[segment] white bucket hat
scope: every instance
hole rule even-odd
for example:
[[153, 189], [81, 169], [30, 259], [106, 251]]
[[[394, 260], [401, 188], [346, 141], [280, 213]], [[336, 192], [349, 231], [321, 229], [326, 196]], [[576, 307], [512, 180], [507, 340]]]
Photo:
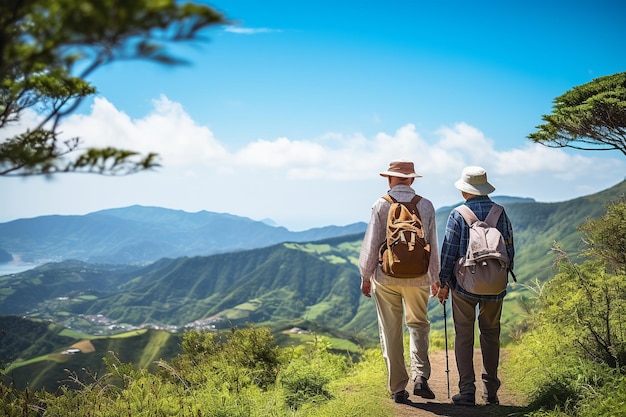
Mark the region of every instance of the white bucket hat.
[[457, 189], [474, 195], [487, 195], [495, 191], [495, 187], [490, 184], [487, 179], [487, 174], [484, 168], [477, 166], [469, 166], [463, 169], [461, 176], [454, 184]]
[[392, 161], [389, 166], [388, 170], [380, 173], [381, 176], [386, 177], [393, 176], [405, 178], [409, 178], [422, 177], [422, 175], [415, 173], [414, 167], [414, 163], [409, 161], [400, 161]]

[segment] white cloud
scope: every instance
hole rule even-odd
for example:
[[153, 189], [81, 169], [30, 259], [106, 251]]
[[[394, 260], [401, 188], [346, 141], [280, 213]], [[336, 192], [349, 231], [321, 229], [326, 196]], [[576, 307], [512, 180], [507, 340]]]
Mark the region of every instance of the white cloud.
[[250, 28], [234, 26], [229, 26], [224, 29], [227, 32], [234, 33], [238, 34], [251, 35], [262, 33], [268, 33], [281, 32], [280, 30], [268, 28]]
[[[51, 182], [32, 181], [2, 182], [6, 203], [0, 211], [0, 220], [47, 214], [85, 213], [106, 208], [138, 204], [159, 206], [190, 211], [202, 210], [227, 212], [256, 219], [271, 218], [293, 230], [327, 225], [367, 221], [371, 203], [386, 190], [386, 182], [378, 175], [393, 159], [409, 159], [415, 162], [417, 171], [425, 177], [415, 182], [415, 189], [439, 207], [460, 202], [461, 197], [453, 185], [465, 165], [481, 165], [487, 169], [490, 181], [496, 186], [496, 194], [535, 198], [539, 201], [562, 201], [608, 188], [623, 179], [626, 163], [616, 155], [553, 149], [525, 142], [518, 148], [499, 150], [496, 143], [476, 127], [463, 123], [443, 127], [427, 138], [409, 123], [391, 133], [381, 132], [370, 138], [358, 133], [329, 132], [317, 138], [294, 140], [284, 137], [268, 140], [257, 140], [235, 149], [227, 149], [209, 128], [194, 121], [179, 103], [161, 97], [153, 102], [154, 109], [143, 118], [133, 119], [103, 98], [96, 99], [89, 114], [71, 116], [63, 122], [60, 129], [67, 136], [81, 136], [86, 146], [114, 146], [143, 152], [158, 152], [164, 167], [153, 173], [138, 174], [122, 179], [103, 179], [96, 176], [70, 176]], [[22, 121], [34, 122], [30, 116]]]
[[154, 110], [144, 118], [133, 120], [127, 115], [117, 109], [104, 98], [95, 98], [90, 115], [73, 115], [63, 122], [61, 129], [66, 137], [80, 136], [86, 147], [97, 147], [112, 146], [144, 153], [155, 152], [161, 155], [163, 166], [186, 166], [218, 160], [227, 156], [225, 149], [214, 137], [213, 133], [206, 126], [200, 126], [190, 118], [181, 105], [162, 96], [157, 100], [153, 100]]

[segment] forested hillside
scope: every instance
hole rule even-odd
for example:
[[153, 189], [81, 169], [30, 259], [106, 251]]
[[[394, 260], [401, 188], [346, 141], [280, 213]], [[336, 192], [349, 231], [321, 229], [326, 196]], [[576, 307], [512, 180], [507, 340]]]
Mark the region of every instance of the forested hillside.
[[[197, 320], [212, 319], [218, 325], [227, 326], [248, 321], [281, 327], [301, 323], [376, 338], [373, 306], [359, 293], [357, 261], [362, 238], [359, 234], [307, 243], [285, 243], [258, 249], [207, 256], [165, 258], [144, 267], [73, 262], [54, 263], [19, 274], [0, 277], [0, 314], [23, 314], [56, 320], [70, 320], [76, 317], [102, 315], [118, 325], [137, 326], [148, 323], [170, 325], [180, 327]], [[596, 217], [605, 210], [605, 205], [626, 192], [626, 181], [610, 189], [593, 195], [559, 203], [540, 203], [529, 201], [514, 201], [505, 205], [515, 228], [517, 285], [512, 285], [510, 299], [516, 299], [523, 291], [523, 285], [537, 280], [544, 281], [550, 276], [553, 257], [551, 248], [555, 240], [568, 252], [577, 253], [581, 238], [576, 228], [588, 218]], [[449, 212], [449, 208], [437, 212], [440, 238]]]
[[[11, 314], [51, 321], [61, 326], [85, 333], [108, 335], [128, 332], [142, 327], [166, 329], [175, 332], [192, 328], [215, 329], [244, 326], [248, 323], [269, 326], [277, 333], [294, 327], [351, 340], [367, 346], [374, 346], [378, 338], [374, 303], [360, 294], [357, 262], [363, 233], [352, 235], [306, 243], [283, 243], [258, 249], [206, 256], [165, 258], [146, 266], [94, 264], [75, 261], [52, 263], [22, 273], [0, 277], [0, 314]], [[581, 236], [577, 229], [587, 218], [594, 218], [605, 212], [606, 204], [626, 194], [626, 181], [610, 189], [590, 196], [559, 203], [540, 203], [514, 200], [504, 203], [514, 225], [517, 249], [516, 270], [519, 283], [511, 285], [503, 318], [503, 342], [507, 343], [524, 317], [523, 299], [529, 293], [524, 284], [547, 280], [554, 272], [551, 266], [555, 258], [550, 248], [556, 240], [573, 255], [578, 252]], [[429, 313], [434, 331], [443, 330], [443, 308], [432, 299]], [[437, 212], [438, 225], [444, 224], [451, 207]], [[33, 344], [39, 344], [41, 333], [32, 332]], [[42, 353], [46, 348], [37, 347], [32, 352]]]
[[5, 373], [4, 381], [8, 380], [18, 388], [38, 390], [44, 388], [53, 393], [61, 385], [76, 389], [81, 387], [81, 383], [90, 383], [107, 372], [107, 363], [120, 362], [133, 364], [139, 368], [155, 370], [154, 362], [160, 359], [170, 359], [181, 352], [180, 335], [165, 331], [151, 329], [137, 330], [108, 337], [95, 337], [78, 333], [52, 324], [13, 317], [0, 317], [0, 324], [2, 331], [0, 347], [0, 358], [3, 364], [11, 363]]

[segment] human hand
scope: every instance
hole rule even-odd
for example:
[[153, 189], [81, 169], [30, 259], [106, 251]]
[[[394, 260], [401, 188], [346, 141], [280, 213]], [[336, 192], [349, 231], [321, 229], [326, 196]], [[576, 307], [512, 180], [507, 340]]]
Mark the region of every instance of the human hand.
[[431, 284], [430, 289], [431, 287], [431, 292], [430, 297], [434, 297], [439, 295], [438, 294], [440, 286], [440, 282], [438, 281], [434, 282], [436, 283]]
[[437, 296], [439, 300], [440, 303], [442, 303], [446, 300], [448, 299], [449, 293], [449, 288], [447, 284], [442, 287], [439, 288]]
[[371, 298], [371, 281], [367, 280], [369, 281], [362, 280], [361, 283], [361, 291], [363, 295], [369, 298]]

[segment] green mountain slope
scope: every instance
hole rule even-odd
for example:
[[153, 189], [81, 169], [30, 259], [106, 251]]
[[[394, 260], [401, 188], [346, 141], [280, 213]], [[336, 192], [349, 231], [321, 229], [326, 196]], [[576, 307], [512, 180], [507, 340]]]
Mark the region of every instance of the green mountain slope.
[[[112, 325], [123, 328], [151, 323], [181, 327], [188, 325], [225, 327], [250, 322], [270, 325], [275, 329], [297, 326], [325, 330], [375, 341], [377, 336], [374, 303], [360, 294], [357, 261], [363, 234], [356, 234], [308, 243], [283, 243], [264, 248], [216, 255], [163, 259], [144, 267], [97, 265], [74, 262], [52, 264], [19, 274], [0, 277], [0, 314], [17, 314], [50, 319], [61, 324], [84, 331], [95, 328], [93, 322], [102, 322], [98, 331], [109, 332]], [[512, 331], [522, 312], [515, 302], [526, 290], [522, 284], [532, 283], [537, 278], [543, 282], [552, 275], [551, 265], [554, 259], [550, 249], [555, 240], [566, 250], [575, 254], [579, 251], [580, 235], [576, 228], [588, 218], [599, 217], [604, 211], [607, 203], [626, 193], [626, 181], [597, 194], [564, 202], [546, 203], [515, 199], [503, 201], [515, 228], [517, 285], [512, 285], [504, 318], [506, 328], [503, 333]], [[434, 329], [442, 327], [442, 308], [433, 300], [430, 307]], [[439, 238], [443, 237], [446, 219], [452, 207], [437, 211]]]
[[[536, 278], [543, 282], [554, 274], [551, 267], [554, 259], [551, 249], [555, 240], [565, 250], [569, 253], [575, 254], [579, 252], [581, 247], [581, 236], [577, 229], [581, 225], [589, 218], [597, 218], [605, 212], [607, 203], [617, 200], [621, 195], [626, 195], [626, 181], [622, 181], [611, 188], [595, 194], [563, 202], [547, 203], [510, 199], [498, 200], [505, 207], [513, 225], [516, 249], [515, 270], [518, 280], [523, 283], [528, 283]], [[453, 207], [447, 207], [437, 211], [437, 224], [439, 240], [443, 239], [446, 221]]]
[[[2, 376], [3, 382], [13, 384], [20, 389], [38, 390], [43, 388], [53, 392], [62, 384], [75, 389], [79, 387], [72, 377], [76, 377], [83, 382], [92, 382], [95, 376], [100, 376], [107, 372], [105, 358], [133, 364], [140, 368], [154, 369], [154, 362], [160, 359], [170, 359], [180, 352], [180, 337], [167, 331], [151, 330], [139, 330], [108, 337], [96, 337], [78, 334], [59, 327], [16, 317], [0, 317], [0, 327], [3, 336], [0, 354], [6, 354], [12, 363]], [[25, 348], [17, 359], [12, 352]], [[24, 343], [27, 339], [31, 339], [28, 347]], [[111, 352], [115, 352], [115, 360]], [[32, 348], [37, 347], [37, 352]]]
[[8, 363], [21, 360], [33, 358], [54, 351], [70, 344], [76, 340], [76, 336], [63, 327], [49, 322], [44, 322], [37, 320], [29, 320], [13, 316], [0, 316], [0, 363]]
[[299, 322], [312, 322], [343, 331], [361, 307], [362, 299], [357, 283], [359, 279], [356, 263], [362, 235], [351, 236], [305, 244], [289, 243], [256, 250], [213, 256], [162, 260], [137, 272], [135, 277], [121, 287], [117, 294], [83, 304], [82, 314], [101, 314], [123, 323], [156, 322], [181, 326], [194, 320], [216, 317], [222, 318], [223, 325], [242, 323], [248, 321], [259, 323], [284, 323], [287, 327]]
[[[116, 332], [150, 323], [173, 326], [169, 330], [188, 328], [225, 328], [250, 322], [269, 326], [278, 331], [296, 326], [372, 344], [377, 341], [377, 326], [374, 302], [360, 295], [357, 262], [363, 234], [355, 234], [307, 243], [283, 243], [259, 249], [207, 256], [165, 258], [147, 266], [103, 265], [72, 261], [48, 264], [22, 273], [0, 277], [0, 314], [13, 314], [52, 320], [56, 323], [23, 321], [15, 317], [0, 319], [0, 333], [3, 337], [0, 360], [27, 359], [11, 369], [9, 376], [18, 384], [28, 384], [32, 387], [56, 387], [59, 380], [67, 380], [65, 369], [89, 369], [93, 372], [104, 372], [103, 358], [108, 351], [118, 352], [122, 361], [148, 366], [154, 359], [170, 357], [178, 351], [176, 333], [157, 330], [126, 332], [117, 337], [89, 337], [73, 332], [77, 330], [90, 334]], [[626, 181], [594, 195], [557, 203], [540, 203], [512, 198], [500, 202], [506, 207], [515, 229], [516, 249], [516, 272], [520, 284], [530, 283], [536, 278], [543, 282], [553, 276], [551, 247], [555, 240], [572, 255], [579, 252], [581, 237], [576, 228], [588, 218], [596, 218], [604, 213], [606, 204], [626, 194]], [[523, 285], [512, 285], [503, 314], [503, 336], [505, 340], [513, 332], [523, 313], [517, 301], [526, 291]], [[443, 308], [431, 299], [429, 313], [433, 330], [443, 330]], [[437, 211], [438, 237], [443, 238], [445, 223], [452, 206]], [[89, 345], [93, 351], [71, 355], [59, 353], [77, 344]]]
[[33, 310], [44, 311], [48, 309], [57, 310], [73, 309], [75, 305], [87, 299], [86, 295], [101, 297], [118, 291], [119, 285], [128, 281], [129, 275], [139, 267], [121, 265], [105, 265], [91, 264], [75, 261], [68, 261], [60, 263], [50, 263], [37, 268], [13, 275], [0, 276], [0, 314], [12, 314], [21, 315]]

